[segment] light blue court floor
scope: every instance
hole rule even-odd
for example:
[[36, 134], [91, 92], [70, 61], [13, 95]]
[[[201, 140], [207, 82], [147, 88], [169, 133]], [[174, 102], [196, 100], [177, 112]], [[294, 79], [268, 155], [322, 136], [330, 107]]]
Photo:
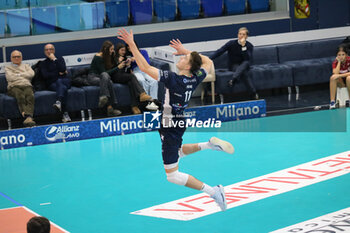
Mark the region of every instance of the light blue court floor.
[[[350, 207], [350, 177], [349, 173], [269, 197], [188, 221], [183, 221], [129, 214], [132, 212], [198, 194], [198, 191], [172, 184], [166, 180], [161, 157], [161, 145], [158, 132], [150, 132], [137, 134], [38, 146], [0, 151], [0, 192], [8, 197], [0, 196], [0, 209], [23, 205], [41, 215], [45, 216], [67, 231], [75, 233], [107, 233], [111, 232], [130, 233], [196, 233], [258, 233], [270, 232], [346, 208]], [[204, 130], [196, 132], [185, 132], [184, 143], [203, 142], [214, 136], [230, 141], [235, 146], [235, 153], [231, 155], [215, 151], [202, 151], [182, 159], [180, 163], [180, 171], [191, 174], [210, 185], [222, 184], [226, 186], [289, 168], [350, 150], [350, 110], [339, 109], [333, 111], [329, 110], [224, 123], [221, 130], [210, 132]]]

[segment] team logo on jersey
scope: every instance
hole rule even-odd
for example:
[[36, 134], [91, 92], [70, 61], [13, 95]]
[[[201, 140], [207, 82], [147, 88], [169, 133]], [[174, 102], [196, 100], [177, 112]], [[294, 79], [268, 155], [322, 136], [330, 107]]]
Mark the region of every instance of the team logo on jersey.
[[193, 78], [191, 79], [184, 78], [183, 81], [185, 84], [193, 82], [196, 82], [196, 79]]
[[202, 71], [200, 70], [198, 70], [196, 74], [197, 76], [201, 76], [202, 75]]

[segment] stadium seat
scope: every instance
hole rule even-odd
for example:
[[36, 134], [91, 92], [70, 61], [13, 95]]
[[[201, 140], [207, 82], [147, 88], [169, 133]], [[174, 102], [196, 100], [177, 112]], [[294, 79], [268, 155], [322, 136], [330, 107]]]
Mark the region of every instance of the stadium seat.
[[189, 19], [198, 18], [199, 16], [200, 5], [200, 1], [198, 0], [178, 0], [178, 8], [181, 19]]
[[260, 12], [264, 12], [269, 11], [269, 0], [248, 0], [248, 3], [250, 7], [251, 12], [253, 13]]
[[43, 7], [31, 8], [32, 12], [32, 21], [33, 29], [32, 33], [36, 35], [39, 34], [44, 34], [51, 33], [55, 32], [56, 24], [56, 12], [55, 7], [51, 6], [52, 7]]
[[176, 0], [170, 0], [166, 1], [160, 0], [154, 0], [153, 2], [153, 6], [155, 14], [156, 18], [157, 16], [157, 21], [161, 21], [162, 22], [167, 21], [171, 21], [175, 20], [176, 14]]
[[210, 0], [202, 0], [202, 5], [205, 17], [213, 17], [222, 15], [223, 9], [223, 0], [218, 0], [214, 1]]
[[105, 17], [105, 6], [104, 2], [96, 2], [96, 5], [94, 6], [93, 15], [93, 28], [96, 29], [102, 28], [104, 27]]
[[0, 8], [3, 9], [13, 9], [17, 7], [17, 1], [15, 0], [1, 0], [0, 3]]
[[27, 8], [25, 9], [17, 9], [7, 10], [7, 24], [9, 28], [9, 34], [12, 36], [18, 36], [29, 35], [30, 33], [30, 24], [29, 9]]
[[31, 0], [16, 0], [16, 8], [26, 8], [30, 6], [31, 7], [35, 7], [30, 3], [34, 2], [35, 4], [35, 1]]
[[0, 10], [5, 10], [7, 7], [6, 1], [0, 1]]
[[111, 27], [113, 27], [122, 25], [126, 25], [128, 24], [129, 16], [129, 8], [128, 1], [126, 0], [106, 0], [105, 4], [106, 6], [106, 14], [107, 20], [106, 18], [107, 24]]
[[30, 7], [39, 7], [40, 5], [40, 0], [29, 0], [29, 2], [28, 2], [30, 5]]
[[245, 11], [245, 0], [224, 0], [224, 4], [227, 14], [231, 15], [234, 14], [243, 14]]
[[101, 28], [103, 27], [104, 19], [104, 6], [103, 2], [98, 2], [96, 3], [85, 3], [80, 5], [81, 9], [82, 29], [96, 29]]
[[6, 27], [5, 22], [5, 11], [0, 11], [0, 37], [4, 37], [5, 35], [5, 25]]
[[56, 6], [57, 14], [57, 26], [58, 26], [60, 30], [67, 31], [76, 31], [81, 29], [80, 9], [80, 5], [79, 4], [75, 4], [73, 5], [68, 5]]
[[39, 2], [40, 6], [53, 6], [66, 5], [70, 5], [71, 3], [71, 2], [64, 0], [38, 0], [40, 3]]
[[130, 11], [132, 19], [133, 24], [138, 24], [151, 23], [152, 19], [152, 0], [131, 0], [129, 1], [130, 5]]

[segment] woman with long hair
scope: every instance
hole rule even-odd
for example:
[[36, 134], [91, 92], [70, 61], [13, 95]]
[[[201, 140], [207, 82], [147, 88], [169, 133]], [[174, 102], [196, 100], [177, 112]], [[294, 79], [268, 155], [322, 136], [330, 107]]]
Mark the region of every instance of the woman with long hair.
[[103, 44], [101, 50], [94, 56], [90, 66], [89, 73], [87, 77], [88, 83], [89, 85], [100, 86], [99, 108], [102, 108], [107, 105], [107, 116], [118, 116], [122, 112], [112, 107], [117, 103], [117, 101], [110, 75], [118, 69], [114, 68], [113, 69], [114, 47], [113, 43], [107, 40]]
[[[114, 61], [114, 65], [119, 69], [112, 74], [112, 81], [116, 83], [127, 84], [129, 87], [131, 99], [131, 103], [132, 111], [135, 115], [136, 114], [142, 113], [138, 107], [139, 102], [151, 101], [152, 97], [146, 94], [145, 90], [137, 80], [137, 78], [131, 73], [130, 69], [132, 60], [131, 57], [126, 56], [126, 45], [122, 43], [118, 43], [116, 46], [116, 52]], [[152, 108], [157, 106], [151, 103], [145, 107], [149, 110], [157, 110]]]
[[[330, 78], [330, 109], [335, 109], [336, 107], [335, 96], [336, 96], [337, 86], [343, 87], [347, 87], [349, 93], [350, 95], [350, 58], [347, 54], [346, 48], [342, 45], [338, 47], [336, 59], [333, 61], [332, 66], [333, 70], [333, 74]], [[349, 103], [349, 100], [347, 100], [346, 104], [348, 107]]]

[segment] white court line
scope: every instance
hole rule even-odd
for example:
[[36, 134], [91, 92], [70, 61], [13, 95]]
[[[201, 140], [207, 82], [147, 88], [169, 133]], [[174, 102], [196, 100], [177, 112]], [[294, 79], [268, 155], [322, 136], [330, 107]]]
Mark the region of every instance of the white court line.
[[[330, 179], [350, 173], [350, 151], [349, 151], [326, 157], [306, 163], [272, 173], [248, 180], [226, 186], [225, 190], [227, 202], [227, 208], [230, 209], [245, 204], [300, 188]], [[154, 206], [133, 212], [131, 214], [141, 215], [162, 218], [186, 221], [191, 220], [212, 214], [221, 211], [215, 203], [207, 194], [202, 193], [196, 195]]]
[[40, 203], [41, 206], [47, 205], [51, 205], [53, 203], [49, 202], [46, 202], [48, 203]]
[[335, 233], [339, 232], [346, 233], [350, 232], [350, 207], [331, 213], [309, 220], [281, 229], [269, 233], [299, 233], [318, 232], [331, 233], [329, 232]]
[[12, 209], [21, 208], [23, 206], [15, 206], [17, 207], [12, 207], [0, 209], [0, 211], [3, 210], [7, 210]]

